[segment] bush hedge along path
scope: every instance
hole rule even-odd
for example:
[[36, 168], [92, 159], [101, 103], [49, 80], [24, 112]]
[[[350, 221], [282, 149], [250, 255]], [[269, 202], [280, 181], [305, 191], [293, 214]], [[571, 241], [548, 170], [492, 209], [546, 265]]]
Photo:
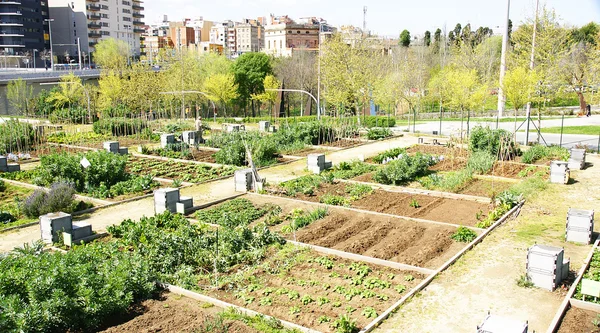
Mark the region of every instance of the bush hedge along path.
[[[99, 210], [85, 217], [85, 223], [91, 223], [94, 231], [103, 232], [110, 225], [118, 223], [127, 218], [136, 220], [144, 216], [152, 215], [154, 210], [152, 197], [144, 199], [126, 203]], [[368, 143], [364, 145], [339, 151], [327, 153], [327, 159], [336, 164], [345, 161], [351, 161], [357, 159], [361, 154], [365, 158], [396, 147], [407, 147], [417, 143], [417, 137], [405, 136], [380, 142]], [[233, 179], [230, 177], [225, 179], [185, 188], [181, 190], [181, 195], [193, 197], [195, 205], [213, 201], [235, 195]], [[287, 164], [265, 168], [259, 172], [262, 178], [266, 178], [267, 182], [279, 182], [292, 179], [307, 173], [306, 168], [306, 159], [304, 158]], [[5, 252], [39, 238], [39, 226], [33, 226], [6, 233], [0, 235], [0, 252]]]

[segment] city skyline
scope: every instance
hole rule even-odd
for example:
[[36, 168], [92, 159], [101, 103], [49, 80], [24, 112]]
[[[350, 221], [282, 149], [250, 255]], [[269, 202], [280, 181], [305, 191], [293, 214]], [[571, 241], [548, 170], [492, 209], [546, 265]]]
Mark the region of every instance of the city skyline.
[[[422, 35], [426, 30], [433, 31], [438, 28], [450, 30], [458, 23], [464, 25], [470, 23], [473, 27], [486, 26], [496, 30], [502, 25], [506, 14], [506, 1], [456, 0], [423, 0], [409, 4], [405, 1], [396, 3], [380, 0], [371, 0], [367, 6], [367, 31], [384, 36], [397, 37], [401, 30], [407, 29], [414, 35]], [[147, 23], [152, 24], [164, 15], [168, 15], [168, 20], [173, 21], [201, 16], [210, 21], [238, 20], [270, 15], [288, 15], [294, 19], [311, 16], [321, 17], [334, 26], [351, 25], [363, 27], [363, 7], [366, 1], [350, 0], [343, 2], [343, 6], [333, 3], [324, 4], [315, 0], [284, 0], [280, 1], [266, 0], [234, 0], [226, 2], [223, 6], [199, 7], [194, 0], [171, 0], [168, 7], [164, 6], [164, 2], [159, 0], [145, 0]], [[600, 1], [592, 0], [576, 0], [567, 2], [563, 0], [540, 1], [540, 5], [546, 4], [548, 8], [554, 8], [564, 24], [580, 26], [593, 21], [600, 22]], [[535, 0], [511, 0], [511, 18], [515, 26], [534, 14]]]

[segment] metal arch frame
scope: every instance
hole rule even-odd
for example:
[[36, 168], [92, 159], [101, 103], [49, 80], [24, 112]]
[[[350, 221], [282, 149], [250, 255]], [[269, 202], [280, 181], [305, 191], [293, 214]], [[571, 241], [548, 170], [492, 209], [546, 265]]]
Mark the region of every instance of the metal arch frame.
[[315, 102], [317, 106], [317, 120], [320, 120], [321, 114], [320, 106], [318, 101], [317, 100], [312, 94], [307, 91], [298, 89], [264, 89], [267, 91], [273, 91], [292, 92], [297, 92], [304, 93], [310, 96]]

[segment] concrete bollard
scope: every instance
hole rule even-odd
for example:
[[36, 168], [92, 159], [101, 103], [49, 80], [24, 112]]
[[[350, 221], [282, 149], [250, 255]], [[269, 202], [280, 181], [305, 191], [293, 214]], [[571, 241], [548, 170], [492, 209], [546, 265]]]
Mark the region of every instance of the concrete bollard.
[[481, 325], [477, 326], [477, 332], [480, 333], [528, 333], [528, 323], [526, 322], [518, 321], [513, 319], [496, 316], [488, 313], [488, 314]]
[[119, 154], [119, 142], [117, 141], [107, 141], [103, 143], [103, 146], [105, 150], [111, 153]]
[[162, 134], [161, 137], [161, 147], [164, 148], [169, 144], [171, 144], [175, 143], [175, 135], [173, 134]]
[[566, 231], [565, 236], [566, 241], [584, 244], [591, 244], [594, 225], [594, 210], [583, 210], [570, 208], [567, 215]]
[[72, 221], [72, 216], [69, 214], [61, 212], [51, 213], [39, 217], [40, 225], [41, 239], [46, 243], [52, 244], [53, 243], [57, 243], [62, 232], [71, 233], [73, 228]]
[[252, 189], [253, 179], [253, 173], [252, 169], [242, 169], [240, 170], [236, 170], [234, 175], [235, 187], [235, 192], [247, 192]]
[[527, 276], [536, 287], [548, 290], [553, 291], [558, 287], [565, 276], [568, 276], [569, 267], [570, 265], [569, 260], [564, 260], [564, 249], [557, 247], [541, 245], [536, 245], [529, 248], [527, 256], [527, 263], [526, 267], [527, 271]]
[[259, 121], [259, 131], [264, 132], [270, 131], [269, 130], [270, 126], [271, 126], [269, 121]]
[[176, 212], [181, 214], [185, 214], [186, 212], [187, 211], [193, 207], [193, 198], [191, 197], [180, 197], [180, 201], [176, 203]]
[[323, 171], [331, 168], [332, 166], [332, 162], [327, 162], [325, 159], [325, 155], [323, 154], [309, 154], [307, 157], [307, 169], [313, 173], [315, 174], [319, 174]]
[[154, 197], [155, 213], [160, 214], [166, 211], [170, 211], [171, 213], [175, 213], [177, 209], [177, 204], [180, 200], [180, 193], [178, 188], [164, 188], [154, 191]]
[[570, 171], [567, 162], [561, 161], [551, 161], [550, 168], [550, 182], [558, 184], [567, 184], [570, 177]]
[[586, 153], [585, 149], [579, 149], [574, 148], [570, 149], [570, 157], [568, 161], [568, 165], [569, 169], [580, 170], [581, 170], [585, 167]]

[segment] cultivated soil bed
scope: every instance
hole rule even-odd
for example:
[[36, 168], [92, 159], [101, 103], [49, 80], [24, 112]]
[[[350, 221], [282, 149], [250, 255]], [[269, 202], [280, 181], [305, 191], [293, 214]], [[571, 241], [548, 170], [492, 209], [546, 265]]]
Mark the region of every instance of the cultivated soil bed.
[[360, 140], [348, 139], [337, 139], [334, 141], [323, 143], [321, 143], [320, 146], [330, 147], [341, 148], [348, 148], [358, 146], [366, 143]]
[[475, 178], [463, 187], [458, 193], [463, 194], [484, 197], [492, 197], [495, 195], [505, 191], [509, 189], [514, 183], [503, 181], [494, 180], [486, 179], [481, 179]]
[[[445, 198], [416, 194], [393, 192], [378, 189], [367, 195], [357, 200], [350, 203], [350, 207], [376, 212], [389, 214], [423, 219], [460, 225], [475, 226], [478, 222], [486, 217], [490, 208], [488, 204], [465, 200]], [[320, 202], [324, 195], [334, 195], [347, 196], [346, 189], [347, 183], [338, 182], [340, 183], [321, 183], [312, 196], [301, 193], [297, 193], [293, 198], [314, 202]], [[355, 179], [357, 180], [366, 181], [366, 174]]]
[[[189, 151], [189, 155], [178, 157], [174, 154], [173, 158], [176, 158], [201, 162], [210, 163], [216, 163], [214, 156], [216, 151], [212, 150], [208, 150], [200, 148], [191, 148], [187, 151]], [[162, 156], [154, 150], [150, 150], [149, 154], [155, 156]]]
[[469, 154], [468, 150], [452, 147], [448, 147], [441, 145], [432, 145], [418, 144], [407, 148], [407, 153], [412, 154], [419, 152], [419, 153], [435, 155], [452, 156], [468, 158]]
[[[295, 235], [296, 241], [338, 250], [416, 266], [433, 269], [437, 268], [463, 248], [465, 244], [456, 242], [449, 237], [457, 230], [452, 226], [408, 221], [403, 219], [367, 213], [359, 213], [342, 208], [330, 207], [326, 217], [298, 230]], [[273, 203], [281, 207], [284, 215], [298, 208], [308, 211], [314, 210], [317, 206], [307, 203], [300, 203], [284, 200], [279, 200], [269, 197], [251, 195], [245, 197], [258, 206], [268, 203]], [[285, 221], [279, 225], [270, 228], [279, 233], [288, 222]], [[294, 240], [294, 234], [283, 234], [287, 239]]]
[[519, 179], [523, 179], [537, 174], [542, 176], [545, 179], [547, 179], [549, 175], [549, 168], [544, 166], [530, 165], [512, 162], [502, 161], [497, 161], [492, 169], [488, 173], [488, 175], [507, 178]]
[[303, 248], [286, 245], [279, 250], [267, 254], [267, 259], [257, 266], [249, 267], [239, 271], [231, 271], [226, 276], [220, 275], [222, 281], [219, 288], [212, 287], [215, 283], [208, 278], [199, 280], [199, 287], [204, 289], [202, 293], [236, 305], [245, 307], [284, 320], [324, 332], [336, 331], [332, 326], [334, 321], [344, 314], [355, 320], [358, 328], [363, 328], [419, 283], [423, 280], [424, 275], [411, 271], [404, 271], [348, 260], [333, 256], [324, 256], [307, 248]]
[[[155, 332], [208, 332], [207, 326], [215, 323], [219, 312], [223, 311], [223, 309], [185, 297], [165, 292], [156, 299], [147, 300], [132, 306], [129, 312], [125, 314], [120, 318], [115, 318], [111, 326], [100, 331], [104, 333]], [[250, 327], [239, 321], [225, 320], [219, 330], [215, 330], [216, 333], [228, 332], [239, 333], [254, 333], [258, 331]]]
[[300, 157], [305, 157], [309, 155], [310, 154], [320, 154], [329, 152], [329, 150], [323, 149], [318, 149], [310, 147], [307, 147], [301, 150], [289, 152], [283, 152], [282, 154], [284, 155]]
[[557, 332], [558, 333], [600, 333], [600, 328], [592, 323], [593, 321], [598, 319], [599, 314], [594, 312], [573, 307], [571, 307], [566, 313]]
[[235, 172], [235, 168], [226, 166], [220, 167], [213, 167], [208, 165], [173, 161], [174, 160], [165, 161], [156, 159], [135, 157], [130, 156], [127, 166], [127, 171], [134, 174], [143, 175], [150, 175], [161, 178], [170, 179], [178, 179], [186, 182], [199, 183], [231, 175]]

